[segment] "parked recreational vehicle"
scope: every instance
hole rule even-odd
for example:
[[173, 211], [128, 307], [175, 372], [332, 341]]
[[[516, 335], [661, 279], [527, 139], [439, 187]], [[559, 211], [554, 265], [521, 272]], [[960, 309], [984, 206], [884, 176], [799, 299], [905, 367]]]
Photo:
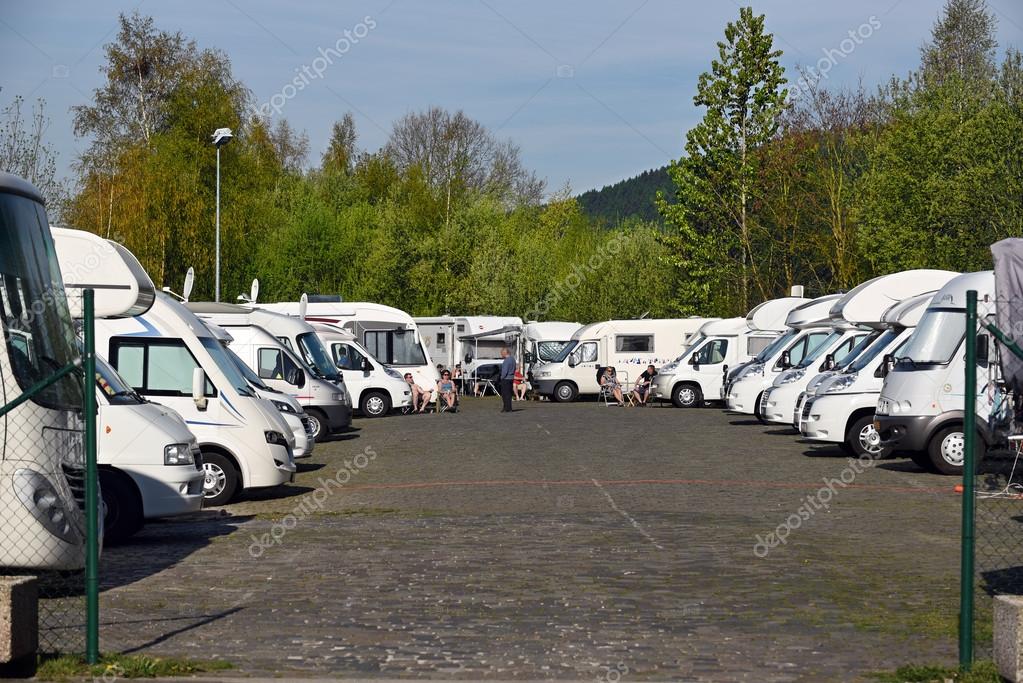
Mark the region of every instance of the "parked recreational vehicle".
[[616, 320], [586, 325], [575, 332], [569, 344], [552, 361], [534, 366], [532, 386], [541, 395], [551, 396], [558, 401], [571, 401], [581, 394], [598, 394], [600, 390], [597, 374], [600, 367], [615, 366], [621, 381], [634, 382], [648, 365], [663, 365], [678, 357], [685, 347], [686, 340], [709, 320], [705, 318], [686, 318], [682, 319], [658, 319]]
[[[994, 296], [994, 271], [982, 271], [958, 275], [935, 294], [909, 340], [899, 351], [884, 381], [875, 411], [875, 424], [883, 446], [909, 453], [917, 464], [944, 474], [961, 474], [965, 453], [963, 423], [965, 384], [965, 303], [967, 290], [977, 290], [979, 302], [991, 302]], [[991, 401], [982, 394], [977, 406], [979, 437], [976, 441], [978, 463], [991, 437], [984, 428]], [[990, 363], [986, 352], [978, 354], [978, 386], [986, 385]], [[982, 332], [978, 348], [989, 348], [987, 333]]]
[[[84, 565], [85, 532], [83, 484], [84, 447], [83, 428], [79, 418], [83, 405], [82, 387], [73, 374], [65, 376], [0, 418], [0, 540], [0, 567], [27, 569], [78, 569]], [[79, 358], [74, 327], [41, 195], [32, 185], [13, 175], [0, 172], [0, 316], [5, 344], [0, 345], [0, 382], [4, 404], [15, 400], [33, 386]]]
[[874, 412], [883, 381], [884, 357], [889, 354], [899, 354], [935, 293], [929, 292], [902, 301], [889, 308], [882, 317], [883, 333], [848, 365], [839, 371], [821, 377], [815, 386], [812, 382], [797, 404], [795, 427], [808, 439], [825, 442], [838, 443], [850, 454], [858, 457], [867, 454], [878, 457], [889, 451], [881, 445], [879, 436], [874, 427]]
[[224, 327], [232, 337], [231, 347], [263, 381], [274, 389], [291, 394], [303, 407], [313, 427], [313, 435], [316, 440], [325, 440], [327, 435], [341, 432], [350, 427], [353, 403], [342, 377], [312, 327], [298, 318], [254, 308], [225, 303], [188, 302], [187, 307], [203, 320]]
[[346, 386], [351, 395], [353, 404], [367, 417], [379, 417], [387, 415], [393, 408], [401, 408], [411, 404], [411, 390], [400, 373], [380, 363], [356, 340], [353, 334], [339, 327], [323, 323], [313, 323], [313, 327], [330, 354], [335, 364], [344, 376]]
[[432, 360], [422, 343], [417, 325], [410, 315], [399, 309], [375, 303], [327, 301], [337, 297], [315, 296], [304, 306], [299, 302], [287, 302], [271, 304], [252, 304], [265, 309], [293, 316], [304, 314], [307, 321], [311, 323], [319, 322], [335, 325], [347, 330], [379, 361], [388, 367], [394, 368], [400, 375], [411, 372], [417, 384], [432, 388], [440, 378]]
[[295, 471], [293, 459], [294, 437], [290, 428], [273, 405], [257, 397], [207, 326], [182, 304], [160, 291], [151, 310], [144, 315], [122, 320], [97, 321], [97, 347], [108, 356], [111, 363], [136, 391], [179, 412], [199, 440], [205, 475], [204, 492], [208, 506], [228, 503], [238, 490], [276, 486], [291, 480]]
[[456, 363], [461, 363], [463, 372], [467, 376], [474, 376], [478, 368], [485, 366], [499, 366], [501, 362], [501, 349], [507, 347], [515, 351], [523, 324], [521, 318], [492, 316], [443, 316], [439, 317], [418, 317], [414, 319], [419, 329], [420, 336], [432, 361], [441, 364], [446, 368], [453, 368]]
[[785, 330], [785, 320], [791, 309], [808, 301], [800, 297], [786, 297], [765, 302], [752, 309], [746, 317], [710, 321], [701, 327], [685, 354], [675, 361], [659, 369], [652, 388], [652, 397], [663, 400], [670, 399], [676, 407], [700, 407], [707, 400], [719, 400], [724, 379], [729, 368], [749, 360], [760, 352]]
[[812, 353], [831, 334], [829, 313], [832, 306], [842, 295], [834, 294], [814, 299], [791, 310], [786, 319], [786, 325], [790, 330], [769, 345], [738, 373], [730, 377], [725, 390], [727, 410], [760, 416], [759, 409], [763, 392], [771, 385], [777, 375], [795, 366]]
[[583, 326], [578, 323], [551, 321], [540, 322], [532, 321], [525, 324], [519, 339], [519, 356], [522, 360], [527, 376], [534, 365], [551, 361], [571, 342], [572, 335]]
[[[136, 533], [147, 519], [184, 514], [197, 511], [202, 505], [203, 471], [196, 439], [180, 416], [173, 411], [145, 400], [127, 384], [105, 360], [97, 356], [98, 452], [99, 477], [105, 510], [104, 525], [106, 541], [119, 542]], [[133, 255], [122, 247], [92, 233], [53, 227], [51, 231], [65, 286], [69, 292], [92, 288], [101, 310], [120, 310], [141, 298], [151, 303], [155, 295], [155, 287]], [[142, 310], [142, 305], [131, 310]]]

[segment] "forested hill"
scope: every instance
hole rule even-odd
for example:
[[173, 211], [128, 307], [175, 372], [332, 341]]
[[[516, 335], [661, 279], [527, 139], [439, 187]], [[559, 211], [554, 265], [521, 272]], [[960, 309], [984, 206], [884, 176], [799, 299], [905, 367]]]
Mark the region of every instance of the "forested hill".
[[668, 166], [646, 171], [638, 175], [604, 187], [599, 190], [590, 190], [578, 196], [578, 202], [586, 214], [595, 219], [602, 219], [607, 225], [614, 226], [626, 218], [633, 217], [660, 223], [661, 219], [655, 206], [654, 199], [658, 190], [664, 190], [667, 196], [672, 197], [673, 185], [668, 173]]

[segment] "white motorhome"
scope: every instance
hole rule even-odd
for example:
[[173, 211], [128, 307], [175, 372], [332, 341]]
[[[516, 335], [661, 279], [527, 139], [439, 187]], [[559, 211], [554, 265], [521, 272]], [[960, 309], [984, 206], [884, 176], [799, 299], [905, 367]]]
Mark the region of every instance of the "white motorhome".
[[550, 321], [542, 322], [530, 321], [524, 325], [519, 340], [519, 354], [528, 375], [534, 365], [551, 361], [571, 342], [572, 336], [583, 325], [572, 322]]
[[351, 423], [353, 402], [342, 377], [311, 326], [299, 318], [254, 308], [225, 303], [201, 302], [187, 302], [188, 308], [203, 320], [224, 327], [233, 338], [232, 348], [263, 381], [273, 388], [294, 396], [303, 407], [312, 425], [314, 438], [321, 441], [348, 428]]
[[816, 350], [831, 333], [829, 312], [832, 306], [842, 295], [835, 294], [819, 297], [792, 309], [786, 318], [787, 331], [766, 347], [756, 358], [728, 380], [724, 391], [727, 409], [736, 412], [755, 415], [761, 419], [760, 406], [764, 391], [770, 387], [777, 375], [797, 365]]
[[581, 394], [599, 394], [600, 387], [597, 375], [600, 368], [614, 366], [622, 382], [635, 382], [648, 365], [663, 365], [678, 357], [685, 347], [688, 340], [709, 318], [685, 318], [680, 319], [658, 319], [614, 320], [586, 325], [575, 332], [569, 344], [551, 361], [534, 366], [531, 384], [538, 393], [563, 402], [571, 401]]
[[[11, 409], [0, 418], [0, 540], [0, 567], [25, 570], [80, 569], [84, 564], [85, 541], [84, 496], [84, 438], [80, 416], [83, 406], [82, 384], [74, 374], [68, 374]], [[39, 382], [79, 360], [75, 331], [41, 195], [33, 186], [15, 175], [0, 172], [0, 312], [4, 341], [0, 348], [0, 406], [9, 406]], [[103, 311], [97, 308], [97, 313], [115, 314], [122, 311]]]
[[882, 317], [894, 303], [925, 292], [936, 290], [957, 274], [948, 271], [916, 269], [880, 276], [859, 284], [841, 297], [829, 311], [833, 333], [816, 350], [795, 367], [780, 374], [763, 394], [760, 413], [767, 422], [792, 425], [800, 395], [817, 375], [823, 372], [832, 372], [850, 362], [883, 333]]
[[134, 389], [147, 398], [164, 404], [180, 413], [198, 439], [203, 460], [205, 501], [208, 506], [228, 503], [239, 490], [278, 486], [292, 479], [296, 468], [293, 460], [294, 438], [292, 431], [273, 404], [257, 397], [216, 338], [203, 322], [183, 305], [162, 292], [157, 294], [153, 307], [144, 315], [126, 319], [97, 321], [97, 346]]
[[[279, 412], [292, 431], [295, 442], [292, 455], [296, 460], [311, 456], [315, 443], [314, 426], [295, 396], [276, 390], [265, 383], [260, 378], [230, 346], [234, 339], [226, 329], [208, 321], [203, 322], [221, 343], [227, 354], [258, 397], [270, 402]], [[278, 342], [277, 347], [283, 348]]]
[[[120, 542], [137, 532], [147, 519], [185, 514], [201, 509], [203, 473], [196, 439], [180, 416], [165, 407], [148, 402], [131, 389], [109, 364], [97, 356], [96, 388], [99, 424], [97, 458], [102, 497], [105, 506], [104, 533], [107, 542]], [[69, 292], [92, 288], [100, 310], [138, 312], [149, 308], [157, 290], [132, 254], [122, 247], [90, 232], [53, 227], [51, 231], [65, 287]], [[133, 306], [132, 301], [146, 303]]]
[[394, 368], [402, 377], [407, 372], [412, 373], [415, 382], [421, 386], [433, 389], [440, 378], [428, 352], [423, 345], [418, 328], [413, 318], [405, 311], [381, 304], [362, 302], [341, 302], [337, 297], [323, 296], [311, 296], [307, 305], [297, 302], [287, 302], [268, 304], [252, 304], [258, 307], [292, 316], [304, 315], [308, 323], [326, 323], [340, 327], [352, 333], [373, 357], [388, 367]]
[[[966, 294], [971, 289], [978, 293], [979, 308], [993, 309], [995, 286], [993, 270], [958, 275], [934, 295], [911, 337], [898, 352], [884, 380], [875, 410], [874, 425], [880, 436], [882, 446], [896, 451], [907, 452], [918, 465], [943, 474], [961, 474], [965, 452], [964, 421]], [[990, 363], [986, 352], [979, 350], [977, 359], [978, 395], [977, 408], [979, 436], [976, 440], [976, 462], [980, 461], [990, 437], [984, 428], [993, 396], [981, 390], [988, 384], [989, 371], [997, 371], [997, 363]], [[978, 349], [989, 349], [987, 332], [978, 333]]]
[[460, 362], [465, 376], [474, 376], [478, 368], [486, 366], [499, 366], [501, 362], [501, 349], [506, 347], [515, 350], [523, 325], [521, 318], [494, 316], [440, 316], [414, 318], [424, 345], [432, 361], [450, 369]]
[[751, 310], [745, 318], [740, 317], [722, 320], [709, 321], [700, 329], [687, 350], [679, 359], [659, 369], [652, 387], [652, 398], [671, 401], [677, 407], [700, 407], [706, 400], [718, 400], [728, 368], [749, 360], [757, 355], [785, 330], [785, 319], [792, 309], [808, 301], [801, 297], [785, 297], [764, 302]]
[[874, 412], [883, 381], [883, 358], [889, 354], [897, 354], [915, 328], [921, 316], [933, 297], [934, 291], [900, 301], [882, 315], [883, 334], [841, 370], [820, 376], [807, 389], [797, 405], [794, 425], [805, 438], [816, 441], [838, 443], [850, 454], [858, 457], [864, 455], [880, 457], [888, 451], [880, 444], [880, 438], [874, 427]]
[[401, 408], [411, 405], [411, 389], [398, 372], [380, 363], [357, 341], [352, 333], [340, 327], [324, 323], [313, 323], [313, 327], [330, 354], [337, 367], [343, 373], [346, 385], [352, 397], [352, 403], [367, 417], [385, 417], [393, 408]]

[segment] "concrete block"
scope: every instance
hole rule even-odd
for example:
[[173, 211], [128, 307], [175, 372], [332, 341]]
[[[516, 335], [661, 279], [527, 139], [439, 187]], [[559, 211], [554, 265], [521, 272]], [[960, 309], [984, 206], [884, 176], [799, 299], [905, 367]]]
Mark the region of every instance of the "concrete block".
[[0, 664], [8, 663], [34, 654], [38, 647], [38, 587], [35, 577], [27, 576], [0, 576]]

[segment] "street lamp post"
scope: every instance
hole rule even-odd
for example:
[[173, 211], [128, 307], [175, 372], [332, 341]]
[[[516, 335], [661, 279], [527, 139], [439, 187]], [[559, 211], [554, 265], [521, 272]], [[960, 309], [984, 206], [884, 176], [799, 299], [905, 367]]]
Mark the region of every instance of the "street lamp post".
[[216, 149], [217, 160], [216, 181], [216, 207], [215, 230], [215, 301], [219, 303], [221, 294], [220, 249], [220, 148], [225, 145], [234, 137], [230, 128], [219, 128], [212, 134], [212, 141]]

